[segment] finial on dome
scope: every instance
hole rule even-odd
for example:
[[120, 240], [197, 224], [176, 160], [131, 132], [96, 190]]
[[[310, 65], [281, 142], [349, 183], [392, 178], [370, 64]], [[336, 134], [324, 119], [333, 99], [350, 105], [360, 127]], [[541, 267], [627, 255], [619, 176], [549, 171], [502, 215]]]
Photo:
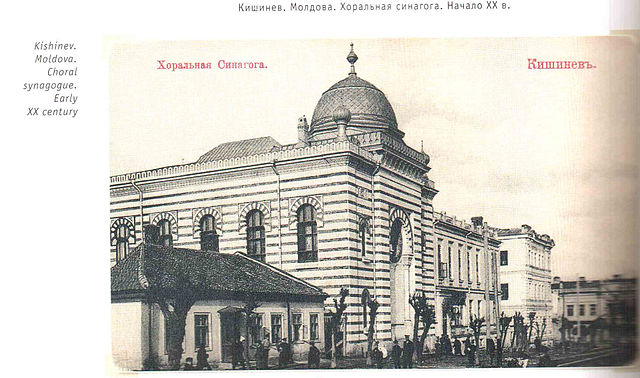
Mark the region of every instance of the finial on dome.
[[358, 56], [355, 53], [353, 49], [354, 44], [352, 42], [350, 45], [351, 49], [350, 52], [347, 57], [347, 61], [351, 64], [351, 70], [350, 75], [356, 75], [354, 63], [358, 60]]

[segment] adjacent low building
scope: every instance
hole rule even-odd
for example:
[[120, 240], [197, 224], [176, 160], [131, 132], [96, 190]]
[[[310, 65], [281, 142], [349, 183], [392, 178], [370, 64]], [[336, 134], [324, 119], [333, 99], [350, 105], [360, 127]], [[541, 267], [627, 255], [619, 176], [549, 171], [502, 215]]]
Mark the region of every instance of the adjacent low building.
[[[187, 314], [182, 358], [196, 357], [196, 351], [202, 344], [205, 348], [212, 364], [231, 362], [231, 345], [241, 337], [248, 339], [249, 345], [254, 345], [265, 338], [275, 345], [288, 336], [295, 354], [302, 358], [308, 350], [308, 343], [313, 341], [322, 348], [324, 337], [324, 302], [327, 296], [322, 290], [274, 267], [240, 253], [230, 254], [170, 247], [143, 243], [128, 253], [127, 257], [111, 268], [112, 320], [112, 355], [116, 365], [126, 370], [137, 370], [154, 365], [166, 365], [168, 360], [165, 316], [157, 298], [159, 293], [170, 293], [179, 280], [198, 288], [197, 299]], [[250, 301], [256, 301], [258, 305], [248, 323], [242, 309]], [[191, 295], [187, 289], [176, 294], [182, 296]], [[250, 355], [255, 354], [255, 349], [250, 349]]]
[[[625, 278], [620, 275], [615, 275], [611, 278], [600, 280], [586, 280], [585, 277], [580, 277], [576, 280], [562, 280], [558, 277], [554, 277], [552, 287], [554, 326], [554, 340], [562, 340], [561, 332], [565, 332], [565, 340], [594, 341], [598, 339], [605, 339], [614, 336], [618, 340], [636, 334], [636, 322], [637, 282], [636, 278]], [[564, 317], [564, 331], [562, 328]]]

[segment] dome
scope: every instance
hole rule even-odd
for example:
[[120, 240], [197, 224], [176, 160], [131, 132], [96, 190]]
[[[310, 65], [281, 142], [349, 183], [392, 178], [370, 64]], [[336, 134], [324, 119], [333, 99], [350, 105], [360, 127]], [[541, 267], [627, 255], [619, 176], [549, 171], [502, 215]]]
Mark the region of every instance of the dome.
[[315, 108], [312, 119], [310, 131], [311, 133], [336, 127], [333, 117], [334, 111], [341, 106], [347, 108], [351, 114], [350, 126], [356, 127], [361, 126], [375, 128], [390, 128], [397, 129], [397, 121], [392, 107], [383, 92], [367, 81], [362, 79], [355, 74], [350, 74], [347, 78], [339, 81], [323, 93]]
[[315, 139], [323, 139], [319, 136], [331, 137], [335, 132], [337, 126], [334, 120], [334, 114], [337, 109], [347, 108], [351, 115], [347, 130], [348, 135], [378, 130], [391, 131], [391, 134], [402, 136], [404, 134], [398, 130], [396, 117], [392, 107], [384, 93], [369, 82], [356, 75], [354, 64], [358, 59], [353, 50], [353, 43], [352, 48], [347, 59], [351, 65], [351, 71], [345, 79], [340, 80], [323, 93], [314, 110], [310, 127], [310, 136]]

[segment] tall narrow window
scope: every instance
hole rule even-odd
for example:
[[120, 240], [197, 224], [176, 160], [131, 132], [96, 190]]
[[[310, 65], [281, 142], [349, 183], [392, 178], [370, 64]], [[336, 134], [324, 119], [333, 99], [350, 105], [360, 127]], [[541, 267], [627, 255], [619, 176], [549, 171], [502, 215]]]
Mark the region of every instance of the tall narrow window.
[[508, 251], [504, 250], [502, 251], [500, 251], [500, 265], [503, 266], [507, 266], [508, 264]]
[[298, 258], [298, 262], [307, 262], [318, 261], [317, 238], [317, 228], [315, 211], [314, 207], [308, 204], [305, 204], [298, 209], [297, 216]]
[[310, 329], [309, 327], [310, 333], [310, 340], [318, 340], [319, 338], [319, 315], [317, 314], [310, 314]]
[[572, 305], [567, 305], [566, 310], [567, 308], [567, 316], [574, 316], [574, 306]]
[[271, 331], [272, 343], [276, 344], [281, 342], [282, 336], [282, 315], [278, 314], [272, 314], [271, 317]]
[[461, 256], [461, 252], [462, 254], [460, 247], [458, 247], [457, 255], [458, 265], [458, 280], [461, 281], [462, 281], [462, 273]]
[[200, 223], [200, 227], [201, 231], [200, 235], [201, 243], [201, 250], [213, 251], [218, 252], [219, 250], [219, 244], [218, 235], [216, 234], [215, 221], [214, 217], [210, 213], [201, 218]]
[[503, 283], [505, 284], [500, 284], [501, 297], [502, 298], [500, 299], [505, 301], [509, 299], [509, 288], [508, 283]]
[[128, 225], [122, 224], [118, 226], [116, 237], [116, 263], [124, 259], [128, 254], [129, 244], [128, 239], [130, 231]]
[[441, 242], [440, 240], [437, 246], [437, 258], [439, 270], [439, 279], [441, 280], [445, 278], [446, 276], [446, 264], [442, 262], [441, 251]]
[[195, 347], [199, 348], [200, 346], [209, 347], [209, 325], [208, 327], [209, 319], [208, 314], [194, 314], [194, 333]]
[[250, 328], [249, 330], [251, 338], [250, 340], [253, 344], [262, 340], [261, 333], [262, 327], [263, 325], [262, 314], [258, 313], [253, 313], [250, 318]]
[[471, 249], [472, 248], [468, 247], [466, 253], [466, 263], [467, 277], [467, 281], [470, 282], [471, 282], [471, 270], [470, 259]]
[[475, 260], [475, 264], [476, 282], [478, 284], [480, 284], [479, 275], [479, 255], [478, 251], [476, 251]]
[[361, 256], [364, 257], [366, 256], [366, 237], [367, 233], [368, 225], [366, 221], [362, 221], [360, 224], [359, 230], [360, 246]]
[[402, 253], [402, 246], [403, 242], [402, 237], [402, 223], [400, 219], [396, 219], [393, 223], [391, 228], [390, 235], [390, 259], [392, 263], [398, 262], [400, 260]]
[[451, 274], [451, 269], [452, 265], [451, 261], [452, 257], [452, 252], [451, 243], [449, 243], [448, 248], [448, 277], [451, 279], [449, 280], [453, 280], [453, 278]]
[[252, 210], [247, 215], [247, 255], [264, 262], [265, 260], [265, 231], [263, 214], [258, 210]]
[[293, 314], [292, 315], [292, 325], [293, 327], [292, 332], [293, 330], [292, 340], [293, 342], [302, 340], [303, 338], [303, 334], [302, 336], [303, 329], [302, 314], [300, 313], [295, 313]]
[[173, 246], [173, 239], [171, 231], [171, 225], [168, 219], [162, 219], [157, 225], [159, 232], [159, 244], [165, 246]]

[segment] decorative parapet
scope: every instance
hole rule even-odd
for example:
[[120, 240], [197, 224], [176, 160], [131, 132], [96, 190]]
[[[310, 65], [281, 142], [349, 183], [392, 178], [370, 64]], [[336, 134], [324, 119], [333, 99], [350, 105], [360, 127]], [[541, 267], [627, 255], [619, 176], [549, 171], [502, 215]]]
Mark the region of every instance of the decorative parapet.
[[499, 228], [495, 228], [494, 231], [501, 237], [510, 236], [525, 235], [537, 242], [551, 248], [555, 246], [555, 242], [549, 235], [545, 234], [540, 234], [535, 231], [531, 226], [525, 224], [520, 227], [516, 228], [503, 229]]
[[277, 161], [282, 161], [306, 157], [323, 154], [341, 152], [350, 152], [364, 157], [369, 160], [374, 160], [374, 154], [347, 140], [338, 142], [330, 140], [325, 142], [319, 143], [315, 142], [307, 146], [300, 146], [295, 144], [285, 145], [279, 149], [265, 153], [207, 162], [171, 166], [148, 170], [117, 175], [110, 177], [110, 184], [128, 183], [134, 181], [161, 178], [167, 178], [189, 174], [221, 170], [252, 165], [267, 164]]
[[[454, 216], [450, 216], [445, 213], [447, 212], [438, 212], [434, 211], [433, 213], [434, 219], [452, 226], [472, 232], [482, 236], [482, 227], [476, 227], [472, 224], [468, 223], [465, 221]], [[488, 236], [491, 238], [497, 239], [498, 235], [493, 228], [489, 227], [487, 228]]]
[[422, 165], [427, 166], [430, 159], [428, 155], [417, 151], [409, 147], [401, 141], [388, 135], [381, 131], [377, 131], [373, 132], [355, 135], [351, 137], [359, 142], [359, 144], [363, 146], [368, 145], [374, 145], [379, 144], [389, 148], [410, 159]]

